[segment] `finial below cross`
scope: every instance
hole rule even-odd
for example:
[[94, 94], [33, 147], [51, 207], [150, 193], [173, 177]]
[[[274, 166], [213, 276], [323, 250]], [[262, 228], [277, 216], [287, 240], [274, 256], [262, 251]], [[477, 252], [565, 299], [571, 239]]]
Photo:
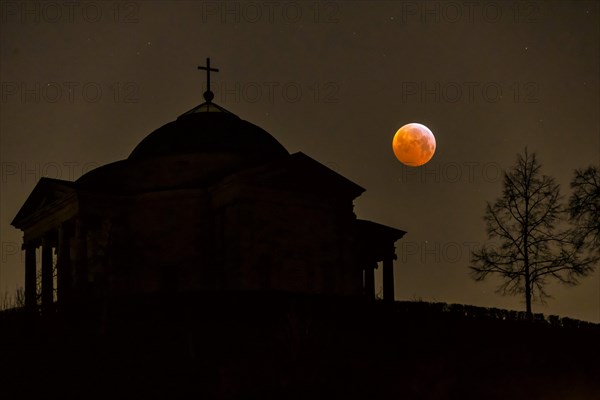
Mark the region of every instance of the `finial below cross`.
[[219, 72], [219, 69], [211, 68], [210, 65], [210, 58], [206, 58], [206, 67], [202, 66], [198, 66], [199, 71], [200, 70], [206, 70], [207, 72], [207, 89], [205, 93], [204, 92], [204, 97], [207, 102], [210, 102], [214, 97], [214, 95], [210, 89], [210, 73], [211, 71], [215, 72]]

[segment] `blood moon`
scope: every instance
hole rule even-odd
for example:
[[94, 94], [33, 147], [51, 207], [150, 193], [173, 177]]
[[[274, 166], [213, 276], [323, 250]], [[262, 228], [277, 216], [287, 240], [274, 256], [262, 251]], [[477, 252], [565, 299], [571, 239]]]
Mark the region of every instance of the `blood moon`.
[[405, 165], [414, 167], [423, 165], [429, 161], [434, 155], [436, 147], [436, 140], [431, 130], [424, 125], [417, 123], [410, 123], [401, 127], [394, 136], [392, 143], [393, 151], [397, 159]]

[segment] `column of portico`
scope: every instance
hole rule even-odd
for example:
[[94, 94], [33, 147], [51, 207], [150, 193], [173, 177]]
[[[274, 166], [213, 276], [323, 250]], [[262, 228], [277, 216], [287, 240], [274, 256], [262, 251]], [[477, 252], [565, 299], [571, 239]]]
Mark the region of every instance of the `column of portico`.
[[383, 282], [383, 300], [387, 302], [392, 302], [395, 300], [394, 285], [394, 280], [393, 261], [396, 257], [395, 256], [395, 250], [393, 246], [392, 246], [391, 250], [386, 253], [383, 259], [382, 265], [383, 271], [382, 270]]
[[73, 225], [71, 221], [66, 221], [56, 229], [49, 230], [39, 238], [26, 241], [21, 247], [25, 252], [25, 309], [34, 314], [38, 312], [38, 289], [37, 285], [38, 261], [36, 253], [40, 247], [41, 258], [40, 262], [41, 266], [41, 307], [42, 314], [46, 315], [54, 312], [54, 272], [55, 274], [53, 255], [56, 250], [57, 257], [56, 268], [57, 300], [61, 306], [69, 300], [69, 294], [72, 290], [71, 241], [73, 234]]
[[47, 232], [42, 239], [41, 258], [41, 289], [42, 311], [43, 315], [49, 314], [53, 308], [54, 287], [53, 266], [53, 250], [51, 233]]
[[376, 262], [370, 262], [365, 265], [364, 274], [364, 293], [367, 299], [371, 300], [375, 300], [375, 280], [374, 275], [377, 264]]
[[57, 300], [60, 307], [61, 307], [68, 303], [72, 286], [71, 261], [71, 255], [70, 244], [73, 231], [71, 221], [66, 221], [59, 227], [58, 232], [57, 266]]
[[33, 313], [37, 312], [37, 301], [36, 278], [37, 271], [36, 262], [36, 252], [37, 246], [34, 242], [23, 243], [23, 248], [25, 251], [25, 307], [28, 312]]

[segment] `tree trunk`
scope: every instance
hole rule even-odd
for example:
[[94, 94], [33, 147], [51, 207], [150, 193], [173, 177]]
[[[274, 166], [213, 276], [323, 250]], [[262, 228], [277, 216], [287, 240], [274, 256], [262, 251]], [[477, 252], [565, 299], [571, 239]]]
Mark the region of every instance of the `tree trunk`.
[[529, 215], [530, 211], [529, 206], [529, 189], [528, 185], [529, 177], [528, 175], [525, 192], [525, 206], [523, 232], [523, 247], [524, 263], [525, 285], [526, 316], [527, 321], [532, 321], [531, 300], [532, 295], [531, 290], [531, 278], [530, 271], [528, 245], [529, 233]]
[[533, 317], [531, 307], [531, 284], [530, 280], [529, 267], [528, 263], [526, 263], [525, 268], [525, 290], [526, 312], [526, 317], [528, 321], [532, 321]]

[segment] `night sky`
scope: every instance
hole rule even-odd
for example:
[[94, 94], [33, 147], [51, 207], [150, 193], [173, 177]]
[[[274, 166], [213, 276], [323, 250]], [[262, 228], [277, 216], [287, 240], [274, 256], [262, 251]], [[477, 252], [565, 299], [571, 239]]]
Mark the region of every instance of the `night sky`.
[[[269, 132], [292, 153], [301, 151], [367, 189], [354, 203], [357, 216], [408, 231], [397, 244], [396, 299], [414, 299], [524, 310], [523, 299], [495, 294], [499, 279], [476, 284], [468, 275], [470, 249], [486, 240], [483, 216], [485, 201], [494, 201], [501, 191], [501, 169], [510, 167], [525, 146], [539, 156], [545, 174], [556, 177], [566, 198], [571, 193], [568, 185], [574, 169], [600, 163], [600, 107], [599, 98], [600, 2], [400, 2], [224, 2], [204, 1], [74, 2], [1, 2], [1, 202], [0, 231], [1, 237], [0, 294], [23, 285], [24, 261], [20, 250], [21, 234], [9, 224], [41, 176], [72, 180], [100, 165], [126, 158], [143, 137], [203, 101], [206, 73], [197, 69], [210, 56], [212, 66], [221, 70], [211, 76], [215, 102]], [[550, 285], [548, 305], [534, 304], [534, 311], [600, 322], [600, 270], [575, 287]], [[397, 128], [412, 121], [428, 125], [437, 139], [437, 152], [424, 167], [409, 168], [396, 161], [390, 144]]]

